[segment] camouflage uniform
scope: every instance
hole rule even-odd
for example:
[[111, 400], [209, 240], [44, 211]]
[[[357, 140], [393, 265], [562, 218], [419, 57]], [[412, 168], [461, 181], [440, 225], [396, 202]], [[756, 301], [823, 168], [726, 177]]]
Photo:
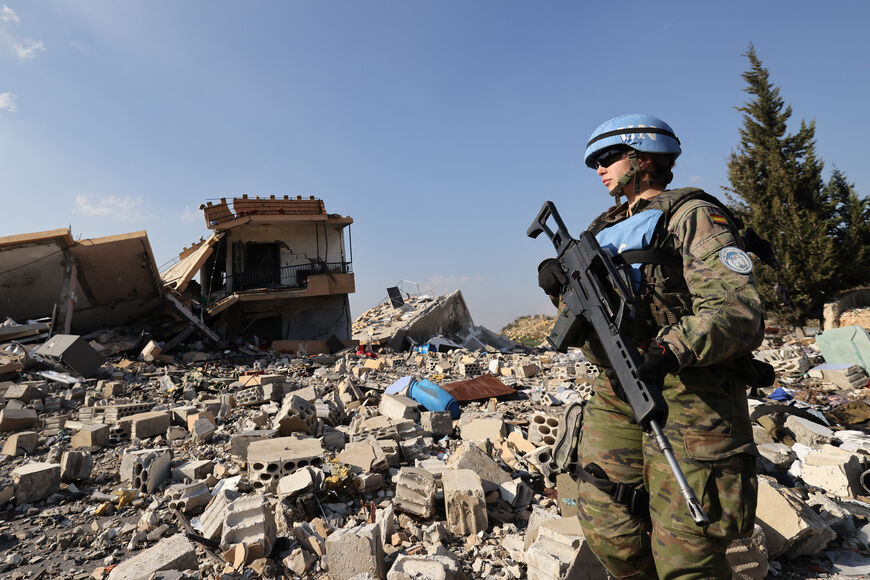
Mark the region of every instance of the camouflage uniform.
[[[669, 220], [663, 248], [682, 258], [682, 265], [643, 265], [648, 316], [653, 321], [651, 335], [635, 337], [639, 347], [657, 335], [666, 341], [680, 362], [680, 371], [666, 378], [663, 393], [670, 409], [664, 431], [688, 480], [712, 522], [703, 529], [693, 522], [672, 473], [655, 440], [630, 421], [631, 407], [616, 395], [604, 373], [596, 382], [594, 395], [585, 408], [578, 454], [579, 466], [597, 465], [609, 480], [644, 489], [649, 493], [648, 513], [635, 514], [591, 483], [579, 482], [581, 524], [590, 547], [615, 578], [731, 578], [724, 551], [732, 539], [749, 534], [753, 528], [756, 504], [755, 449], [746, 398], [745, 382], [740, 376], [748, 354], [763, 337], [763, 313], [751, 274], [741, 274], [726, 267], [719, 254], [722, 248], [742, 245], [733, 225], [723, 215], [724, 211], [708, 201], [693, 199], [680, 206]], [[687, 190], [666, 191], [651, 200], [639, 200], [633, 212], [667, 208]], [[626, 204], [598, 218], [589, 229], [594, 232], [628, 218]], [[589, 343], [584, 350], [595, 359], [595, 345]]]

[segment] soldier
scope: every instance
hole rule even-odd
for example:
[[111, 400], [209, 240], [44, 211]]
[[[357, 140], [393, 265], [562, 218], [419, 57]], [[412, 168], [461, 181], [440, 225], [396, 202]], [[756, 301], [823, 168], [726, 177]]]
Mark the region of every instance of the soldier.
[[[585, 164], [596, 171], [617, 205], [594, 220], [589, 228], [601, 245], [630, 264], [639, 306], [632, 334], [644, 358], [637, 371], [641, 379], [660, 385], [670, 411], [664, 428], [687, 479], [712, 522], [700, 528], [693, 521], [666, 460], [651, 437], [632, 422], [632, 412], [593, 335], [576, 337], [587, 356], [604, 370], [594, 386], [594, 394], [585, 407], [577, 455], [581, 524], [590, 548], [615, 578], [732, 578], [724, 552], [732, 539], [752, 533], [756, 504], [755, 448], [747, 404], [745, 374], [751, 352], [763, 339], [763, 317], [760, 298], [754, 286], [751, 259], [744, 250], [733, 215], [716, 199], [696, 188], [667, 190], [675, 160], [681, 152], [680, 142], [669, 125], [650, 115], [624, 115], [605, 122], [592, 133], [585, 152]], [[539, 268], [539, 284], [557, 301], [565, 279], [555, 260], [545, 260]]]

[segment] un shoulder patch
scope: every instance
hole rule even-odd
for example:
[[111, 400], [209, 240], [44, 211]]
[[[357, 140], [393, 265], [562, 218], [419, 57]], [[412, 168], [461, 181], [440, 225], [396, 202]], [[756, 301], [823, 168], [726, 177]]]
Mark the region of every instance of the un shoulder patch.
[[752, 261], [749, 255], [741, 249], [733, 246], [729, 246], [722, 249], [719, 253], [719, 260], [729, 269], [740, 274], [749, 274], [752, 270]]

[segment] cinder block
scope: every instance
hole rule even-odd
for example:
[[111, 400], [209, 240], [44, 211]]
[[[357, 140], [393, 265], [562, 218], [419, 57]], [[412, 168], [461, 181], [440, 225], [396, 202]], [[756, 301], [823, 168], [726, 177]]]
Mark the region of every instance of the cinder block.
[[790, 558], [799, 556], [816, 554], [825, 548], [829, 542], [836, 538], [836, 534], [813, 509], [794, 492], [764, 477], [759, 477], [757, 519], [764, 531], [770, 556], [777, 559], [783, 556]]
[[314, 438], [299, 439], [291, 437], [284, 437], [253, 442], [248, 446], [247, 457], [249, 468], [249, 480], [254, 488], [258, 490], [274, 490], [280, 478], [293, 473], [300, 467], [312, 466], [316, 467], [322, 464], [323, 449], [318, 439]]
[[288, 394], [284, 399], [281, 408], [273, 421], [272, 428], [278, 431], [279, 435], [286, 436], [296, 432], [302, 432], [312, 435], [316, 434], [317, 428], [317, 412], [314, 405], [300, 397], [293, 394]]
[[339, 580], [350, 579], [359, 574], [367, 574], [374, 578], [383, 580], [385, 576], [384, 565], [384, 553], [380, 535], [380, 528], [376, 523], [345, 529], [336, 530], [326, 538], [326, 556], [330, 577]]
[[356, 473], [360, 471], [381, 471], [387, 469], [389, 465], [385, 454], [379, 443], [374, 437], [370, 436], [365, 441], [359, 442], [349, 443], [341, 453], [335, 458], [340, 462], [351, 466]]
[[13, 478], [15, 486], [16, 505], [35, 502], [46, 498], [59, 490], [60, 480], [60, 464], [35, 462], [13, 469]]
[[94, 463], [92, 455], [85, 451], [69, 450], [62, 454], [60, 466], [61, 475], [61, 479], [66, 482], [86, 479], [90, 476]]
[[36, 425], [38, 417], [36, 410], [31, 408], [12, 409], [7, 407], [0, 411], [0, 432], [5, 432], [21, 430]]
[[104, 398], [113, 398], [121, 396], [124, 394], [125, 383], [122, 381], [99, 381], [103, 383], [100, 387]]
[[529, 428], [528, 437], [529, 442], [538, 445], [545, 445], [552, 446], [555, 442], [559, 432], [560, 422], [558, 418], [539, 413], [534, 413], [531, 419]]
[[476, 444], [471, 441], [463, 441], [446, 462], [449, 469], [472, 470], [477, 474], [482, 481], [483, 488], [486, 493], [496, 490], [500, 484], [511, 481], [511, 475], [499, 466], [497, 462], [488, 455]]
[[435, 498], [438, 488], [438, 483], [436, 477], [424, 469], [412, 467], [402, 467], [394, 479], [395, 487], [394, 505], [396, 509], [410, 513], [419, 517], [428, 518], [434, 514], [435, 506]]
[[38, 443], [38, 436], [36, 432], [30, 431], [24, 431], [18, 433], [12, 434], [6, 441], [0, 453], [7, 456], [32, 455], [36, 450]]
[[486, 530], [488, 526], [488, 519], [484, 491], [481, 480], [476, 472], [466, 469], [446, 469], [442, 474], [442, 485], [444, 492], [448, 530], [452, 533], [458, 535], [470, 535]]
[[239, 458], [243, 458], [247, 457], [248, 447], [252, 442], [275, 438], [277, 434], [277, 430], [271, 429], [266, 430], [260, 430], [242, 431], [232, 435], [230, 441], [230, 451], [233, 456]]
[[17, 384], [11, 384], [4, 394], [4, 398], [7, 400], [15, 400], [19, 401], [25, 405], [36, 399], [41, 399], [45, 398], [45, 394], [40, 388], [33, 384], [29, 383], [21, 383]]
[[206, 506], [210, 502], [211, 498], [208, 486], [205, 481], [198, 481], [191, 483], [181, 483], [172, 485], [165, 490], [164, 496], [170, 498], [169, 508], [176, 509], [186, 514], [195, 513]]
[[430, 437], [417, 437], [412, 439], [407, 439], [399, 442], [399, 445], [402, 457], [406, 463], [413, 465], [417, 459], [424, 459], [430, 455], [429, 451], [434, 443]]
[[518, 365], [515, 368], [515, 373], [518, 377], [523, 378], [530, 378], [536, 375], [540, 372], [540, 368], [534, 364], [526, 364], [524, 365]]
[[460, 376], [467, 377], [474, 377], [483, 374], [483, 369], [481, 365], [475, 362], [469, 363], [459, 363], [457, 366], [457, 372]]
[[225, 550], [230, 549], [233, 545], [243, 544], [247, 545], [247, 562], [269, 556], [276, 540], [277, 532], [273, 511], [266, 497], [260, 493], [249, 496], [241, 497], [231, 502], [226, 509], [226, 516], [221, 534], [221, 548]]
[[154, 411], [134, 414], [119, 419], [118, 423], [122, 431], [127, 434], [133, 439], [145, 439], [166, 433], [171, 424], [171, 413], [166, 410], [162, 411]]
[[167, 447], [157, 449], [150, 449], [126, 453], [121, 456], [120, 479], [131, 483], [133, 487], [143, 493], [154, 493], [162, 483], [169, 479], [170, 472], [171, 452]]
[[108, 446], [109, 442], [109, 426], [101, 423], [93, 423], [85, 425], [76, 433], [71, 437], [70, 444], [72, 448], [88, 447], [101, 447]]
[[560, 471], [557, 465], [553, 459], [552, 449], [545, 445], [537, 448], [533, 451], [524, 455], [524, 458], [537, 468], [544, 477], [545, 482], [551, 487], [555, 487], [556, 483], [556, 477]]
[[[117, 423], [123, 419], [138, 414], [148, 412], [155, 404], [146, 402], [147, 403], [128, 403], [112, 405], [97, 409], [102, 409], [105, 422], [109, 424]], [[129, 434], [129, 425], [126, 430]], [[80, 415], [80, 420], [85, 420]]]
[[213, 421], [207, 417], [199, 417], [194, 423], [191, 435], [195, 438], [197, 442], [207, 442], [211, 440], [217, 430], [217, 428]]
[[379, 412], [383, 415], [395, 419], [407, 419], [416, 421], [420, 415], [420, 405], [415, 401], [409, 397], [403, 395], [383, 394], [379, 406]]
[[139, 580], [143, 578], [149, 578], [157, 572], [174, 570], [181, 571], [190, 569], [197, 570], [198, 564], [195, 546], [185, 535], [180, 533], [162, 540], [155, 545], [139, 553], [112, 569], [107, 580]]
[[191, 482], [206, 478], [213, 472], [214, 466], [214, 462], [210, 460], [196, 460], [184, 464], [178, 467], [172, 469], [172, 478], [174, 481], [183, 482], [187, 480]]
[[199, 518], [200, 524], [200, 530], [203, 536], [209, 539], [217, 539], [220, 537], [227, 511], [227, 506], [240, 495], [236, 492], [226, 490], [222, 490], [214, 495]]
[[762, 580], [767, 577], [769, 566], [768, 554], [764, 532], [760, 525], [756, 524], [752, 535], [748, 538], [740, 538], [732, 542], [726, 550], [726, 557], [732, 569], [733, 578], [740, 580]]
[[577, 517], [559, 518], [541, 523], [535, 531], [535, 536], [525, 555], [529, 580], [587, 579], [592, 580], [606, 580], [608, 576], [605, 570], [591, 551], [585, 541]]
[[420, 414], [420, 424], [423, 430], [428, 432], [437, 437], [440, 437], [451, 434], [453, 430], [453, 420], [449, 411], [431, 412], [427, 411]]

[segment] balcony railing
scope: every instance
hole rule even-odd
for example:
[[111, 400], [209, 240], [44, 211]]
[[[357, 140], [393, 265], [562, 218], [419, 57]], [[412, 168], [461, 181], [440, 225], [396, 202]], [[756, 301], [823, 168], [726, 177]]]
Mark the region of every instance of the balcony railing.
[[320, 262], [319, 263], [303, 264], [270, 269], [241, 272], [224, 277], [224, 282], [221, 286], [213, 288], [208, 298], [208, 305], [213, 304], [234, 292], [258, 289], [282, 289], [303, 288], [307, 287], [308, 277], [312, 275], [321, 274], [352, 273], [352, 262]]

